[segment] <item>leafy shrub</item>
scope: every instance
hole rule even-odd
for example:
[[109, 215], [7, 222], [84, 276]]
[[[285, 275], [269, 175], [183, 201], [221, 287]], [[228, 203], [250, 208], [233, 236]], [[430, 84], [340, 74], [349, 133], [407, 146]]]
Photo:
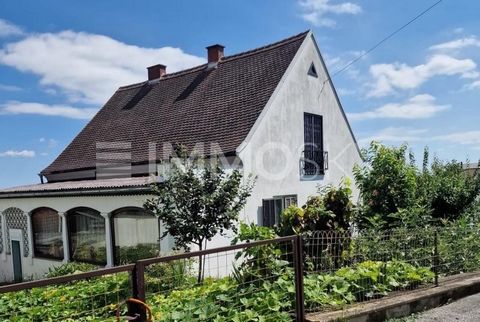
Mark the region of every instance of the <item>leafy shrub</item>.
[[158, 244], [140, 244], [135, 246], [130, 246], [116, 247], [115, 256], [115, 261], [120, 265], [126, 264], [133, 263], [141, 259], [151, 258], [159, 256], [159, 248]]
[[399, 147], [388, 147], [376, 142], [372, 142], [368, 149], [362, 150], [365, 163], [361, 166], [358, 165], [354, 167], [354, 176], [361, 193], [362, 203], [360, 210], [356, 218], [357, 225], [362, 229], [371, 227], [383, 229], [388, 229], [396, 227], [396, 221], [389, 215], [397, 213], [402, 209], [409, 209], [415, 206], [415, 201], [417, 183], [416, 178], [416, 168], [412, 164], [408, 162], [406, 156], [407, 146], [403, 145]]
[[53, 268], [49, 268], [49, 272], [44, 276], [47, 278], [51, 278], [78, 273], [91, 271], [99, 268], [99, 267], [92, 264], [87, 263], [75, 262], [69, 262]]
[[178, 260], [169, 262], [150, 265], [145, 268], [145, 276], [146, 282], [151, 288], [155, 287], [155, 292], [169, 292], [175, 289], [181, 289], [190, 287], [196, 284], [196, 279], [193, 275], [194, 271], [194, 260], [190, 259], [183, 260]]
[[[282, 250], [275, 244], [268, 244], [259, 246], [247, 248], [236, 253], [235, 259], [242, 262], [234, 267], [233, 275], [237, 282], [241, 284], [253, 281], [261, 281], [267, 278], [275, 277], [282, 273], [288, 262], [282, 258]], [[268, 227], [261, 227], [253, 223], [249, 225], [241, 222], [238, 235], [232, 241], [233, 246], [240, 242], [246, 242], [272, 239], [277, 237], [273, 229]]]
[[280, 235], [285, 236], [302, 233], [305, 230], [306, 222], [305, 214], [303, 209], [295, 205], [290, 205], [281, 213], [280, 224], [278, 231]]
[[315, 231], [331, 230], [344, 231], [349, 229], [350, 225], [351, 217], [353, 213], [353, 204], [351, 200], [352, 192], [350, 186], [350, 180], [344, 179], [337, 188], [331, 185], [319, 188], [319, 195], [309, 197], [305, 205], [300, 208], [295, 205], [291, 205], [282, 212], [280, 226], [278, 230], [279, 234], [283, 236], [304, 233], [308, 234]]
[[407, 144], [399, 147], [388, 147], [376, 142], [372, 142], [369, 148], [363, 150], [365, 165], [354, 167], [354, 175], [361, 195], [362, 203], [355, 217], [355, 222], [360, 229], [391, 229], [399, 227], [414, 227], [431, 225], [432, 221], [443, 222], [451, 222], [460, 218], [465, 214], [472, 214], [473, 209], [478, 210], [478, 200], [480, 196], [480, 171], [470, 172], [465, 171], [461, 162], [454, 161], [443, 162], [435, 157], [430, 165], [428, 148], [425, 148], [423, 166], [420, 170], [415, 163], [414, 156], [410, 152], [410, 163], [407, 159]]
[[438, 237], [438, 248], [440, 264], [439, 273], [443, 275], [451, 275], [478, 270], [480, 266], [480, 224], [471, 225], [468, 221], [460, 219], [439, 230]]
[[[324, 224], [319, 227], [317, 223], [316, 230], [328, 230], [324, 228], [344, 231], [349, 229], [354, 210], [354, 206], [351, 199], [352, 197], [351, 182], [349, 178], [344, 178], [338, 187], [330, 186], [322, 187], [319, 191], [324, 203], [326, 210], [331, 212], [334, 216], [333, 220]], [[308, 209], [307, 205], [306, 211]]]
[[480, 172], [476, 172], [472, 175], [464, 171], [462, 163], [454, 161], [444, 163], [435, 158], [432, 163], [430, 168], [425, 166], [418, 179], [420, 187], [419, 191], [422, 204], [431, 209], [431, 214], [434, 219], [453, 220], [457, 219], [473, 205], [480, 194]]

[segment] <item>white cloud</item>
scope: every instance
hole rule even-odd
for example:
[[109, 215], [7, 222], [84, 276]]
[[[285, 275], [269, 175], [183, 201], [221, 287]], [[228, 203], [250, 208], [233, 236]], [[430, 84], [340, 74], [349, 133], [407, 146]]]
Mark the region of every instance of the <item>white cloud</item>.
[[448, 142], [457, 144], [472, 145], [480, 145], [480, 131], [475, 130], [473, 131], [456, 132], [444, 135], [434, 137], [434, 139]]
[[19, 151], [13, 150], [7, 150], [9, 151], [1, 152], [0, 153], [0, 157], [19, 157], [30, 158], [35, 157], [35, 152], [30, 150], [23, 150]]
[[350, 120], [355, 121], [384, 118], [409, 119], [422, 119], [429, 118], [440, 112], [449, 108], [449, 105], [437, 105], [435, 102], [435, 97], [427, 94], [421, 94], [413, 97], [402, 103], [390, 103], [374, 109], [365, 112], [355, 113], [349, 113], [348, 116]]
[[370, 73], [373, 77], [375, 81], [371, 85], [371, 89], [367, 96], [379, 97], [387, 95], [391, 93], [396, 89], [413, 89], [418, 87], [431, 78], [437, 76], [448, 76], [459, 75], [464, 78], [471, 78], [477, 75], [476, 69], [477, 65], [472, 59], [459, 59], [443, 54], [431, 56], [426, 63], [415, 66], [410, 66], [406, 64], [395, 63], [393, 64], [378, 64], [370, 66]]
[[337, 4], [333, 4], [330, 0], [301, 0], [299, 2], [303, 12], [301, 16], [305, 20], [311, 23], [316, 26], [331, 27], [335, 26], [336, 22], [332, 19], [325, 16], [328, 14], [358, 14], [362, 12], [362, 8], [358, 5], [354, 3], [348, 2], [342, 2]]
[[32, 114], [50, 116], [58, 116], [75, 119], [91, 119], [98, 111], [98, 109], [92, 108], [77, 108], [69, 106], [61, 105], [49, 105], [40, 103], [28, 102], [23, 102], [11, 101], [4, 104], [0, 106], [0, 114]]
[[480, 80], [477, 80], [472, 83], [465, 86], [465, 89], [470, 90], [480, 89]]
[[54, 139], [47, 139], [43, 137], [42, 137], [38, 140], [40, 143], [44, 143], [46, 144], [48, 148], [53, 148], [57, 146], [58, 145], [58, 141]]
[[168, 47], [156, 48], [145, 48], [126, 44], [106, 36], [81, 32], [67, 31], [57, 33], [31, 34], [19, 41], [7, 44], [0, 52], [0, 63], [13, 67], [21, 71], [35, 74], [40, 77], [40, 83], [50, 89], [55, 88], [66, 94], [71, 102], [82, 102], [99, 105], [104, 104], [107, 100], [119, 86], [146, 80], [146, 67], [159, 63], [166, 64], [168, 73], [204, 63], [204, 58], [187, 54], [179, 48]]
[[9, 92], [15, 91], [19, 91], [23, 90], [19, 87], [12, 85], [0, 84], [0, 91], [11, 91]]
[[21, 28], [3, 19], [0, 19], [0, 37], [16, 36], [24, 34]]
[[404, 127], [388, 127], [375, 134], [371, 136], [360, 139], [359, 142], [362, 146], [368, 144], [372, 141], [391, 142], [408, 142], [419, 141], [423, 139], [422, 135], [429, 131], [425, 129], [416, 129]]
[[480, 47], [480, 39], [478, 39], [474, 36], [468, 36], [470, 37], [466, 37], [442, 43], [432, 46], [429, 48], [430, 50], [441, 51], [453, 51], [461, 49], [468, 47]]

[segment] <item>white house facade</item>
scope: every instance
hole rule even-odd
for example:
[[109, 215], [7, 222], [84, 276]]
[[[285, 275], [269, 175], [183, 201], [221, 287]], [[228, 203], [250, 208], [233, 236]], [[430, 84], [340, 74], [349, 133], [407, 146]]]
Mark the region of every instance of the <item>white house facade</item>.
[[[171, 144], [182, 143], [191, 151], [200, 150], [206, 158], [219, 155], [229, 162], [227, 166], [241, 169], [245, 174], [257, 176], [255, 186], [240, 216], [242, 221], [271, 226], [275, 224], [281, 211], [292, 203], [301, 205], [323, 185], [338, 185], [344, 177], [352, 178], [353, 165], [362, 162], [359, 150], [312, 33], [306, 32], [276, 43], [244, 53], [223, 57], [223, 45], [208, 46], [208, 64], [167, 75], [165, 65], [148, 67], [148, 81], [119, 88], [108, 102], [55, 161], [41, 173], [43, 183], [0, 190], [0, 282], [40, 277], [52, 267], [70, 261], [90, 262], [102, 266], [117, 265], [129, 260], [132, 253], [139, 257], [156, 256], [168, 253], [174, 245], [171, 238], [159, 239], [163, 227], [157, 218], [143, 209], [144, 201], [151, 196], [150, 184], [160, 181], [171, 152]], [[229, 243], [229, 238], [218, 236], [208, 246], [213, 247]], [[359, 193], [353, 186], [355, 198]]]

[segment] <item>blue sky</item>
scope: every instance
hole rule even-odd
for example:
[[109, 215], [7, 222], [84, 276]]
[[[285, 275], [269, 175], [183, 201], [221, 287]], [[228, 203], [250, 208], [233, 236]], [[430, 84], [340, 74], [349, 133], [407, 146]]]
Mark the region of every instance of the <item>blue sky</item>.
[[[205, 46], [216, 43], [224, 44], [228, 55], [267, 44], [309, 29], [313, 30], [331, 73], [336, 71], [435, 2], [431, 0], [376, 1], [372, 0], [331, 0], [153, 1], [17, 1], [0, 1], [0, 183], [0, 187], [39, 182], [37, 174], [50, 163], [85, 125], [93, 114], [119, 86], [145, 79], [147, 66], [159, 63], [166, 63], [169, 72], [205, 62]], [[480, 95], [480, 23], [480, 2], [468, 0], [444, 0], [431, 11], [370, 54], [333, 79], [358, 140], [363, 147], [370, 139], [378, 139], [390, 144], [410, 143], [418, 158], [425, 144], [440, 158], [477, 161], [480, 157], [479, 101]]]

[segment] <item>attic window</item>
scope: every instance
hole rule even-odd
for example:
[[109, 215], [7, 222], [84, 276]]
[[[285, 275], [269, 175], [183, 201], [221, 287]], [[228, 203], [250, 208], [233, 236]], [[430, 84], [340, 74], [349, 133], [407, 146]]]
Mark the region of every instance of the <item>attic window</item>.
[[317, 78], [318, 76], [314, 63], [312, 61], [312, 63], [308, 71], [308, 75], [312, 76], [313, 77]]
[[148, 84], [144, 84], [142, 87], [141, 86], [137, 92], [124, 107], [123, 109], [126, 110], [131, 109], [140, 102], [140, 100], [144, 97], [149, 93], [153, 86], [147, 83]]

